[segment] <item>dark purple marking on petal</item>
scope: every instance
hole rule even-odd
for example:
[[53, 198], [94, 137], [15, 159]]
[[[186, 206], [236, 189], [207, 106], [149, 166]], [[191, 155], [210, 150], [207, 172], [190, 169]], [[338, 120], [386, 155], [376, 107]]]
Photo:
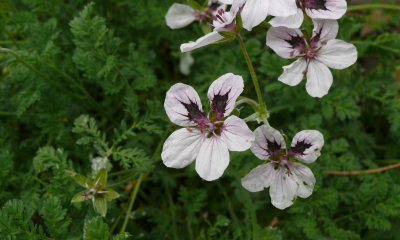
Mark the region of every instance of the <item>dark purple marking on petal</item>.
[[287, 34], [291, 36], [291, 39], [288, 40], [284, 39], [282, 39], [291, 45], [293, 49], [297, 49], [301, 51], [304, 47], [305, 42], [304, 41], [303, 37], [298, 35], [297, 36], [293, 36], [289, 34]]
[[302, 141], [298, 141], [295, 146], [291, 148], [288, 154], [289, 155], [305, 155], [304, 152], [304, 151], [312, 146], [312, 144], [310, 143], [305, 143], [305, 139]]
[[211, 106], [212, 109], [216, 115], [218, 119], [222, 118], [223, 114], [225, 113], [228, 102], [228, 100], [229, 94], [231, 90], [230, 90], [223, 95], [222, 96], [219, 92], [217, 95], [214, 95]]
[[265, 138], [267, 142], [267, 149], [264, 149], [271, 155], [279, 155], [279, 150], [281, 149], [281, 145], [276, 142], [275, 140], [270, 142], [268, 138]]
[[186, 115], [189, 119], [190, 120], [196, 122], [196, 123], [203, 122], [202, 120], [206, 118], [205, 115], [205, 113], [200, 110], [197, 104], [193, 102], [192, 103], [191, 99], [189, 104], [182, 102], [180, 102], [186, 109], [188, 112], [188, 114]]
[[218, 9], [222, 4], [218, 2], [214, 2], [208, 7], [210, 12], [212, 13]]
[[326, 8], [326, 2], [328, 1], [324, 0], [309, 0], [305, 2], [305, 7], [313, 10], [321, 10], [328, 11], [330, 10]]

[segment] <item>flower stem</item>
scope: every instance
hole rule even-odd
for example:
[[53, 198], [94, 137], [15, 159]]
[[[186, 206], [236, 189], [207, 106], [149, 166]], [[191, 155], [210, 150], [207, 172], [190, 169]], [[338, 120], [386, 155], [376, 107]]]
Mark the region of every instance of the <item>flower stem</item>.
[[363, 173], [373, 173], [387, 170], [395, 168], [400, 167], [400, 163], [398, 163], [396, 164], [380, 168], [373, 169], [367, 170], [349, 171], [324, 171], [322, 172], [326, 174], [339, 175], [357, 175]]
[[378, 9], [378, 8], [382, 9], [399, 10], [400, 10], [400, 6], [393, 5], [389, 4], [363, 4], [359, 5], [349, 6], [347, 9], [348, 13], [350, 11], [360, 10], [369, 9]]
[[264, 123], [264, 124], [268, 126], [269, 124], [268, 120], [269, 114], [263, 101], [262, 96], [256, 74], [253, 67], [249, 56], [246, 49], [242, 38], [240, 34], [241, 33], [236, 33], [238, 39], [247, 64], [250, 71], [250, 72], [257, 95], [259, 104], [258, 107], [258, 111], [260, 114], [260, 118]]
[[135, 201], [135, 199], [144, 175], [142, 172], [139, 177], [138, 181], [134, 189], [131, 194], [130, 198], [131, 200], [126, 214], [126, 218], [125, 219], [122, 227], [120, 232], [124, 232], [126, 228], [127, 224], [129, 220], [129, 216], [132, 210], [133, 205]]

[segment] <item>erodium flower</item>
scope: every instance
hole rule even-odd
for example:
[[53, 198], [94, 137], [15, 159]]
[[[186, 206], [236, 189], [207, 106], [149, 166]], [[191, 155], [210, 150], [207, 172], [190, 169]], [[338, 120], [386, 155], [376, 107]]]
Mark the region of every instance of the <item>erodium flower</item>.
[[289, 152], [286, 148], [286, 144], [282, 135], [276, 130], [269, 126], [263, 125], [255, 130], [255, 141], [252, 143], [251, 150], [256, 156], [262, 160], [269, 160], [267, 164], [260, 165], [254, 169], [242, 179], [242, 186], [252, 192], [257, 192], [269, 187], [272, 205], [280, 209], [284, 209], [292, 205], [297, 196], [304, 198], [309, 197], [312, 193], [316, 181], [314, 175], [308, 167], [295, 161], [294, 159], [308, 163], [314, 162], [320, 155], [320, 151], [324, 143], [323, 136], [319, 131], [313, 130], [305, 130], [298, 133], [294, 136]]
[[322, 97], [327, 94], [332, 84], [333, 78], [332, 74], [329, 68], [338, 69], [344, 69], [355, 63], [357, 59], [357, 52], [356, 47], [352, 44], [347, 43], [342, 40], [335, 39], [338, 32], [338, 24], [336, 20], [313, 20], [315, 26], [314, 27], [312, 38], [308, 40], [299, 29], [291, 29], [284, 27], [272, 27], [268, 30], [267, 37], [267, 45], [273, 49], [279, 56], [289, 59], [299, 57], [296, 61], [289, 65], [283, 67], [284, 71], [278, 80], [293, 87], [300, 83], [306, 73], [307, 77], [306, 89], [310, 96], [315, 97]]
[[167, 167], [178, 168], [184, 168], [196, 159], [196, 163], [195, 168], [200, 177], [208, 181], [214, 180], [222, 176], [229, 163], [229, 151], [244, 151], [250, 148], [251, 143], [254, 139], [254, 135], [243, 120], [234, 115], [230, 115], [234, 108], [236, 100], [243, 90], [244, 85], [242, 77], [229, 73], [222, 76], [213, 82], [210, 87], [207, 95], [210, 100], [210, 105], [211, 109], [207, 114], [203, 111], [200, 99], [196, 91], [190, 86], [180, 83], [173, 85], [167, 93], [164, 105], [167, 115], [172, 122], [185, 128], [177, 130], [170, 135], [164, 144], [161, 156], [164, 163]]
[[167, 25], [172, 29], [182, 28], [188, 25], [197, 19], [200, 23], [208, 18], [211, 19], [217, 13], [219, 9], [225, 9], [226, 5], [221, 3], [216, 0], [209, 0], [208, 7], [201, 9], [195, 9], [192, 7], [184, 4], [174, 3], [169, 9], [165, 17]]
[[342, 17], [345, 13], [347, 9], [347, 4], [345, 0], [296, 0], [298, 8], [296, 13], [292, 15], [285, 17], [276, 17], [272, 19], [269, 23], [274, 27], [284, 26], [290, 28], [300, 28], [301, 25], [304, 19], [304, 13], [308, 15], [312, 19], [338, 19]]
[[243, 22], [243, 27], [249, 31], [254, 27], [258, 25], [265, 20], [268, 15], [276, 16], [285, 17], [296, 14], [297, 9], [296, 0], [220, 0], [220, 2], [227, 4], [232, 4], [232, 9], [240, 8]]

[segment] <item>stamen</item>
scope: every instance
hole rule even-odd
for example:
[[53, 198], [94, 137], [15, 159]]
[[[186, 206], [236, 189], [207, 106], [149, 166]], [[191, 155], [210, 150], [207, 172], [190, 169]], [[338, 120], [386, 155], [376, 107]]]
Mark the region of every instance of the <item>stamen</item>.
[[322, 45], [326, 45], [328, 43], [326, 41], [322, 41], [321, 43]]
[[287, 171], [285, 174], [287, 174], [289, 177], [289, 175], [293, 175], [291, 172], [291, 171], [288, 166], [287, 164], [283, 165], [286, 167]]
[[306, 68], [302, 73], [302, 74], [306, 74], [308, 71]]
[[293, 57], [294, 55], [294, 51], [293, 51], [290, 53], [290, 57]]
[[192, 132], [194, 131], [189, 127], [186, 127], [187, 131]]

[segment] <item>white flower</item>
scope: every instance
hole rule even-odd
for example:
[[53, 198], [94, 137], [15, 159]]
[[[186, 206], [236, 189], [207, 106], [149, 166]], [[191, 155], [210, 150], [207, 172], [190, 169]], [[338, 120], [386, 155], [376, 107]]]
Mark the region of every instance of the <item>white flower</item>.
[[286, 150], [286, 144], [282, 135], [276, 130], [269, 126], [263, 125], [255, 130], [255, 141], [252, 143], [251, 150], [256, 156], [262, 160], [270, 160], [270, 162], [259, 166], [254, 169], [242, 179], [242, 186], [252, 192], [260, 191], [266, 188], [270, 187], [270, 191], [271, 201], [274, 206], [280, 209], [284, 209], [292, 205], [297, 196], [304, 198], [309, 197], [312, 193], [316, 181], [314, 175], [308, 167], [302, 164], [289, 160], [292, 158], [308, 163], [314, 162], [320, 155], [320, 151], [324, 143], [323, 136], [319, 131], [313, 130], [305, 130], [298, 133], [294, 137], [289, 151]]
[[213, 82], [210, 87], [207, 95], [210, 100], [211, 111], [207, 114], [203, 112], [200, 99], [196, 91], [190, 86], [180, 83], [173, 85], [167, 93], [164, 105], [167, 115], [172, 122], [180, 126], [185, 127], [174, 132], [170, 135], [164, 144], [161, 156], [164, 163], [167, 167], [178, 168], [184, 168], [196, 159], [196, 170], [200, 177], [208, 181], [214, 180], [222, 176], [229, 163], [229, 151], [244, 151], [250, 148], [251, 142], [255, 139], [254, 135], [243, 120], [233, 115], [229, 116], [233, 109], [237, 98], [243, 90], [244, 85], [242, 77], [229, 73], [222, 76]]
[[274, 27], [284, 26], [290, 28], [299, 28], [303, 22], [304, 16], [303, 14], [306, 13], [310, 18], [315, 19], [338, 19], [342, 17], [345, 13], [347, 9], [347, 2], [344, 0], [306, 0], [305, 2], [297, 1], [298, 9], [296, 14], [285, 17], [276, 17], [272, 19], [269, 23]]
[[297, 9], [296, 0], [220, 0], [220, 2], [227, 4], [232, 4], [232, 9], [240, 8], [241, 12], [241, 15], [243, 23], [243, 27], [249, 31], [254, 27], [258, 25], [265, 20], [268, 15], [276, 16], [285, 17], [296, 14]]
[[338, 24], [336, 20], [313, 20], [315, 26], [313, 32], [312, 38], [308, 40], [299, 29], [291, 29], [284, 27], [272, 27], [268, 30], [267, 37], [267, 45], [273, 49], [279, 56], [289, 59], [299, 57], [301, 57], [291, 64], [283, 67], [284, 71], [278, 80], [291, 86], [299, 84], [307, 72], [307, 78], [306, 89], [310, 96], [315, 97], [322, 97], [327, 94], [332, 84], [333, 79], [332, 74], [328, 68], [343, 69], [348, 67], [356, 62], [357, 58], [357, 52], [356, 47], [352, 44], [347, 43], [342, 40], [335, 39], [338, 31]]
[[219, 9], [225, 9], [226, 5], [221, 3], [216, 0], [209, 0], [208, 7], [201, 10], [197, 10], [187, 5], [175, 3], [170, 7], [165, 17], [167, 25], [172, 29], [175, 29], [185, 27], [197, 19], [200, 23], [208, 18], [212, 19], [212, 16], [216, 14]]
[[91, 160], [92, 164], [91, 166], [92, 170], [92, 173], [93, 177], [96, 176], [99, 171], [103, 168], [107, 169], [107, 171], [110, 171], [112, 167], [112, 166], [107, 157], [97, 157]]
[[220, 9], [217, 14], [213, 18], [213, 25], [208, 26], [214, 26], [214, 30], [211, 32], [200, 38], [195, 42], [190, 41], [189, 43], [182, 44], [180, 48], [182, 52], [187, 52], [219, 41], [225, 38], [218, 32], [230, 31], [234, 31], [236, 28], [236, 15], [237, 11], [226, 12], [222, 9]]
[[193, 66], [194, 60], [194, 58], [192, 57], [190, 52], [186, 53], [182, 53], [180, 56], [180, 69], [181, 73], [185, 75], [189, 75], [190, 73], [190, 68], [192, 64]]

